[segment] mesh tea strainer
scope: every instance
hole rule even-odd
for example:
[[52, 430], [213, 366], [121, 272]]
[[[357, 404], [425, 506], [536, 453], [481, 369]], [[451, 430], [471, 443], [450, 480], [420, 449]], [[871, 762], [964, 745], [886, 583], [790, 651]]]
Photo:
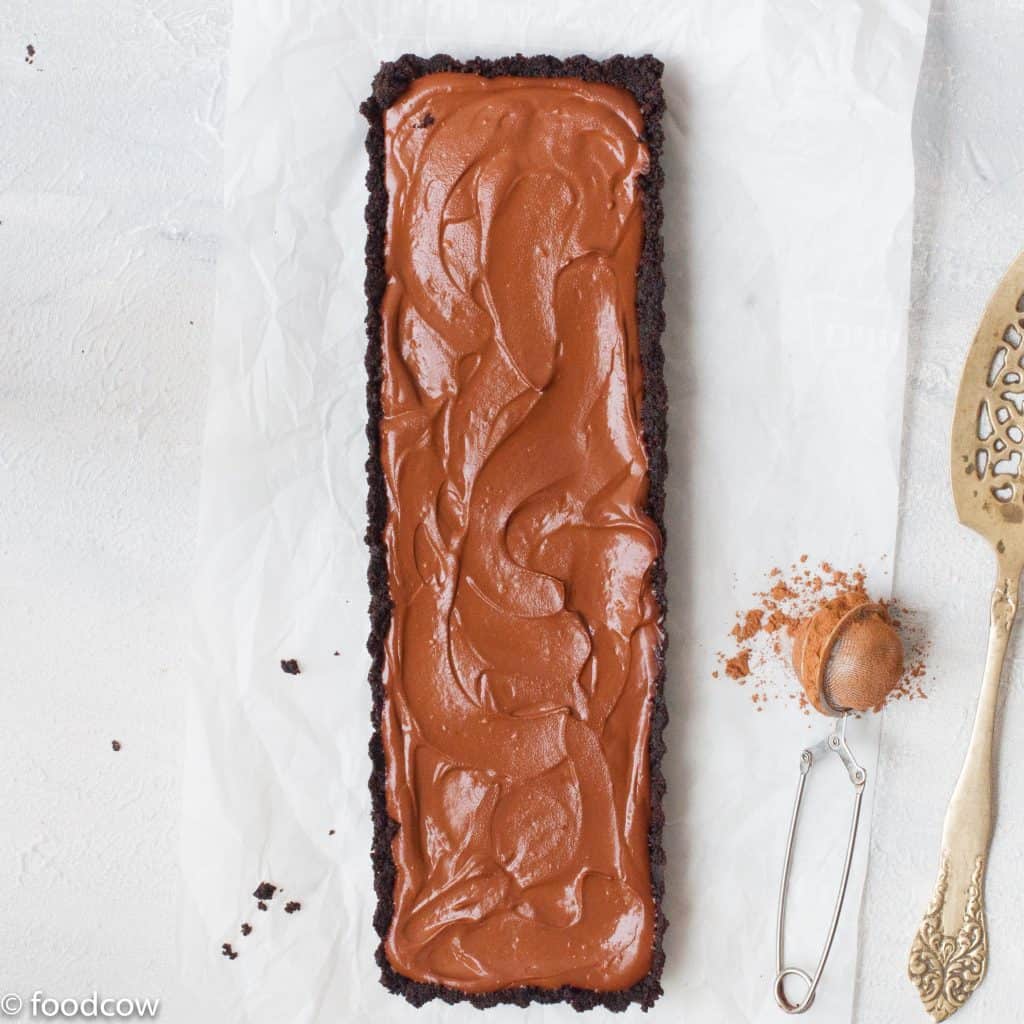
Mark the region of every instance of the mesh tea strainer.
[[[834, 940], [846, 892], [858, 828], [866, 774], [846, 743], [846, 727], [849, 713], [877, 708], [897, 683], [903, 672], [903, 649], [901, 641], [883, 606], [870, 601], [867, 596], [857, 590], [838, 595], [801, 624], [794, 637], [793, 664], [809, 701], [817, 711], [835, 719], [834, 729], [825, 739], [801, 752], [799, 783], [788, 834], [777, 913], [775, 997], [780, 1008], [795, 1015], [807, 1011], [812, 1003]], [[839, 756], [855, 792], [853, 814], [839, 888], [826, 940], [813, 976], [799, 968], [784, 966], [785, 914], [794, 840], [807, 776], [814, 763], [830, 752]], [[807, 988], [799, 1002], [791, 1002], [784, 987], [788, 977], [798, 977]]]

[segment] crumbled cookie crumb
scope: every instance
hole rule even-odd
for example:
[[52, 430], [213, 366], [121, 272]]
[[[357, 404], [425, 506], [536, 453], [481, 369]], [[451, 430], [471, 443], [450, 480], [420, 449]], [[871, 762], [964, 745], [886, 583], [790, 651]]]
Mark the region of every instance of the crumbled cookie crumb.
[[221, 951], [223, 956], [231, 960], [238, 958], [238, 953], [234, 951], [230, 943], [226, 942], [222, 944]]
[[248, 936], [253, 931], [251, 924], [247, 922], [242, 923], [240, 930], [243, 936]]
[[259, 901], [265, 901], [273, 899], [275, 893], [278, 887], [271, 883], [264, 881], [257, 886], [252, 895]]
[[291, 914], [297, 911], [301, 910], [301, 903], [297, 901], [289, 901], [284, 908], [286, 913]]
[[281, 670], [287, 674], [294, 675], [300, 674], [301, 669], [296, 659], [282, 659], [280, 662]]
[[119, 752], [123, 748], [119, 740], [113, 740], [111, 745], [114, 752]]

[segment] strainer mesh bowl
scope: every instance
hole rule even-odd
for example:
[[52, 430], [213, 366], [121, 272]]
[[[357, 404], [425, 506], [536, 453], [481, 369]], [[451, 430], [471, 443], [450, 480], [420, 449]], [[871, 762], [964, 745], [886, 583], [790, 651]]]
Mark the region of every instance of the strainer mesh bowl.
[[863, 711], [878, 707], [899, 681], [903, 671], [903, 648], [898, 632], [878, 606], [862, 605], [837, 626], [824, 669], [822, 686], [823, 694], [828, 703], [838, 711], [852, 710]]

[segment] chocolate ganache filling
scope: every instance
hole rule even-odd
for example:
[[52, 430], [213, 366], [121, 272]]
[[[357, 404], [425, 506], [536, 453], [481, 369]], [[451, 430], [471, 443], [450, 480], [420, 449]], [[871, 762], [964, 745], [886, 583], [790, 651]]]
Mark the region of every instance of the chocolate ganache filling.
[[636, 272], [644, 233], [638, 177], [648, 169], [641, 114], [633, 97], [620, 88], [573, 79], [493, 78], [445, 72], [419, 78], [385, 114], [388, 214], [383, 328], [381, 455], [389, 506], [385, 537], [393, 614], [385, 650], [383, 723], [388, 813], [399, 825], [391, 847], [396, 870], [393, 917], [384, 949], [393, 968], [411, 978], [478, 993], [525, 985], [615, 990], [632, 986], [650, 970], [655, 922], [648, 853], [650, 716], [662, 617], [649, 577], [662, 546], [658, 529], [645, 513], [649, 468], [640, 425], [642, 390], [635, 307]]

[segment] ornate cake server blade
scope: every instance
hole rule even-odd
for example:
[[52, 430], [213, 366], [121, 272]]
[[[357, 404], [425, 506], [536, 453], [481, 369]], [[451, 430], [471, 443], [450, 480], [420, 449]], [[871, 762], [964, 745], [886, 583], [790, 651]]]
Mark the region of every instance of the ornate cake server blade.
[[944, 821], [938, 878], [932, 898], [912, 945], [907, 970], [929, 1014], [938, 1022], [946, 1019], [964, 1004], [984, 978], [989, 952], [984, 912], [984, 878], [993, 823], [992, 774], [993, 737], [1001, 671], [1018, 604], [1019, 581], [1024, 561], [1024, 358], [1024, 252], [1009, 269], [989, 301], [966, 360], [957, 398], [951, 441], [952, 488], [959, 520], [990, 542], [996, 552], [997, 578], [991, 601], [988, 651], [971, 742]]

